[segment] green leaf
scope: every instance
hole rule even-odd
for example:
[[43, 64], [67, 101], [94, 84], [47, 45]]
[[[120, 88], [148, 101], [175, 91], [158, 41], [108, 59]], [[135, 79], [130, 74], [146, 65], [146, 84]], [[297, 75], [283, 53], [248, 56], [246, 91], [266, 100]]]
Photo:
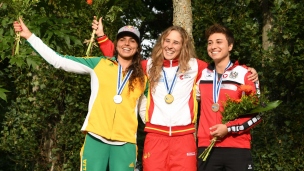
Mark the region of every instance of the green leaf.
[[65, 41], [66, 45], [70, 48], [71, 47], [70, 42], [70, 37], [68, 36], [64, 36]]
[[6, 101], [7, 101], [6, 94], [4, 93], [9, 92], [11, 92], [5, 89], [1, 88], [0, 89], [0, 98]]
[[24, 63], [23, 59], [15, 56], [14, 57], [10, 59], [10, 62], [13, 66], [15, 64], [19, 67], [21, 67]]
[[264, 106], [260, 106], [254, 109], [247, 114], [258, 113], [268, 111], [273, 109], [279, 106], [282, 102], [281, 100], [275, 100], [277, 101], [273, 101], [266, 104], [266, 106], [262, 107]]
[[9, 19], [8, 18], [4, 18], [1, 23], [2, 23], [2, 27], [3, 26], [7, 25], [7, 23]]
[[32, 58], [28, 57], [27, 59], [26, 57], [26, 61], [28, 65], [29, 66], [33, 66], [31, 67], [36, 68], [38, 65], [36, 61]]

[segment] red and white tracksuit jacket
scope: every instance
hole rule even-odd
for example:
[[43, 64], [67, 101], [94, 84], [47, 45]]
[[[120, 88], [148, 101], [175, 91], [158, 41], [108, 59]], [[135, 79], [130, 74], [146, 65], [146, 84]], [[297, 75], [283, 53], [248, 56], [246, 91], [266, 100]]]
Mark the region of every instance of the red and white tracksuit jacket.
[[[199, 79], [203, 69], [206, 68], [207, 64], [199, 59], [191, 58], [189, 62], [190, 70], [183, 73], [177, 73], [177, 79], [175, 84], [173, 88], [172, 94], [175, 100], [170, 104], [165, 103], [165, 97], [168, 93], [165, 85], [163, 72], [161, 73], [161, 77], [155, 87], [155, 91], [151, 90], [149, 91], [147, 104], [146, 117], [146, 123], [145, 132], [151, 132], [171, 136], [179, 135], [183, 135], [195, 132], [194, 124], [196, 120], [197, 116], [197, 111], [198, 107], [196, 97], [197, 92], [196, 91]], [[171, 84], [178, 66], [178, 60], [164, 60], [163, 68], [167, 76], [169, 87]], [[143, 62], [143, 68], [148, 76], [148, 71], [151, 66], [151, 58]]]
[[[247, 70], [244, 66], [239, 65], [238, 62], [234, 62], [233, 66], [229, 67], [222, 76], [223, 80], [221, 85], [218, 103], [220, 104], [220, 110], [216, 112], [213, 112], [211, 107], [213, 103], [213, 92], [214, 64], [209, 65], [208, 68], [204, 69], [201, 76], [199, 83], [199, 88], [201, 96], [201, 113], [199, 121], [198, 134], [198, 147], [205, 147], [209, 146], [211, 138], [214, 138], [210, 134], [210, 130], [209, 128], [217, 124], [222, 124], [222, 117], [221, 112], [223, 109], [222, 101], [223, 102], [227, 100], [227, 94], [230, 98], [237, 99], [241, 99], [241, 94], [237, 92], [237, 85], [250, 85], [257, 89], [255, 84], [247, 79], [247, 76], [251, 74]], [[251, 138], [249, 130], [262, 120], [259, 115], [247, 115], [226, 123], [228, 129], [228, 134], [221, 140], [216, 142], [215, 147], [224, 147], [241, 148], [245, 148], [250, 149], [250, 144]]]

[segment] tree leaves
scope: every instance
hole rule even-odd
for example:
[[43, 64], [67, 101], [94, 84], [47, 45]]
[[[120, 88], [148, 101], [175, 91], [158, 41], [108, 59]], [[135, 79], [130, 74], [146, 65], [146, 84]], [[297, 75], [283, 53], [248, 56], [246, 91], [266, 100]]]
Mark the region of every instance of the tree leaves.
[[0, 85], [0, 97], [1, 99], [6, 101], [7, 100], [6, 95], [5, 93], [10, 92], [8, 90], [1, 88], [3, 86]]

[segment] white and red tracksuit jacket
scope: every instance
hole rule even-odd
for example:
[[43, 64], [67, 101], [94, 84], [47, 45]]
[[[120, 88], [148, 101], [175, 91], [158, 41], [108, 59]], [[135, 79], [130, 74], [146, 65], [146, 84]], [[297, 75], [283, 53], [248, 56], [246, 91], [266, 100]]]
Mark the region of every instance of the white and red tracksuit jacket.
[[[250, 85], [256, 88], [253, 82], [248, 80], [247, 78], [251, 73], [245, 67], [238, 64], [238, 62], [234, 62], [234, 65], [232, 66], [222, 75], [223, 79], [220, 91], [218, 103], [220, 104], [220, 110], [216, 112], [212, 111], [211, 107], [213, 103], [213, 92], [214, 64], [209, 65], [208, 68], [204, 69], [201, 76], [199, 83], [199, 88], [201, 96], [201, 113], [199, 121], [198, 134], [198, 147], [205, 147], [209, 146], [211, 138], [214, 138], [210, 134], [210, 130], [209, 128], [217, 124], [222, 124], [222, 117], [221, 112], [223, 109], [222, 101], [223, 102], [227, 100], [227, 94], [231, 98], [236, 99], [240, 99], [241, 94], [237, 92], [237, 85]], [[245, 148], [250, 149], [250, 144], [251, 138], [249, 130], [262, 120], [259, 115], [246, 115], [242, 117], [226, 123], [228, 130], [228, 134], [222, 139], [216, 142], [215, 147]]]
[[[145, 114], [145, 120], [146, 124], [145, 129], [146, 132], [151, 132], [171, 136], [183, 135], [195, 132], [195, 128], [194, 124], [196, 120], [197, 116], [197, 111], [198, 107], [196, 98], [199, 80], [203, 70], [207, 67], [207, 63], [197, 59], [191, 58], [189, 62], [190, 70], [182, 73], [178, 73], [176, 82], [173, 88], [172, 94], [175, 100], [170, 104], [165, 103], [165, 97], [168, 93], [164, 81], [163, 72], [161, 72], [161, 77], [158, 82], [154, 91], [149, 89], [147, 102], [147, 106]], [[164, 60], [163, 68], [166, 73], [169, 86], [171, 85], [173, 79], [179, 64], [178, 65], [178, 60]], [[102, 37], [97, 39], [99, 44], [100, 48], [105, 56], [113, 56], [114, 44], [105, 36]], [[145, 73], [149, 78], [148, 72], [151, 66], [151, 59], [142, 61], [142, 66]]]

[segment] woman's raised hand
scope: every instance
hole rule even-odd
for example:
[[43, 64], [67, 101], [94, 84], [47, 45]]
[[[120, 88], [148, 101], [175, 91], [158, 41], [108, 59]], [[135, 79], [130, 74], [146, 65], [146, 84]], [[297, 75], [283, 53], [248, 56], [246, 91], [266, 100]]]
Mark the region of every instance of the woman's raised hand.
[[92, 27], [94, 31], [95, 29], [95, 34], [99, 37], [104, 36], [104, 33], [102, 21], [102, 17], [99, 18], [99, 20], [98, 22], [95, 15], [92, 23]]
[[20, 32], [20, 36], [26, 39], [28, 39], [32, 34], [25, 24], [24, 24], [22, 19], [20, 18], [19, 17], [19, 21], [14, 21], [13, 25], [14, 27], [15, 32]]

